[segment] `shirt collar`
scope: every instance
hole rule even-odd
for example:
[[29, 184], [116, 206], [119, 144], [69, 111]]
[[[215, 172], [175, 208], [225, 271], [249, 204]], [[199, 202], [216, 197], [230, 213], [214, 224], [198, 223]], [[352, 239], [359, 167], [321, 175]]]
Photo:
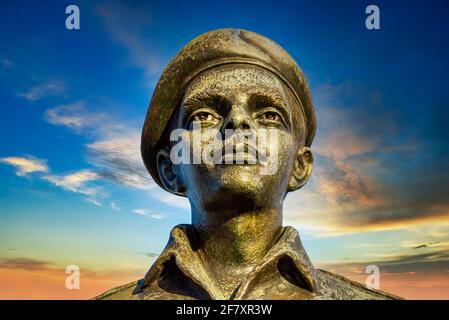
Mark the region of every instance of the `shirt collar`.
[[[163, 251], [147, 273], [144, 279], [143, 288], [157, 282], [164, 270], [164, 266], [169, 261], [173, 259], [177, 266], [187, 277], [191, 279], [204, 290], [205, 290], [212, 299], [229, 299], [218, 288], [211, 273], [204, 262], [204, 256], [201, 248], [197, 248], [196, 233], [195, 228], [191, 225], [178, 225], [172, 229], [168, 243]], [[260, 263], [249, 273], [236, 290], [232, 298], [238, 299], [244, 296], [247, 291], [257, 282], [258, 276], [260, 274], [282, 258], [291, 259], [303, 282], [305, 288], [315, 294], [319, 293], [319, 284], [315, 270], [306, 253], [302, 245], [298, 232], [292, 227], [287, 226], [283, 228], [282, 234], [278, 240], [267, 253]]]

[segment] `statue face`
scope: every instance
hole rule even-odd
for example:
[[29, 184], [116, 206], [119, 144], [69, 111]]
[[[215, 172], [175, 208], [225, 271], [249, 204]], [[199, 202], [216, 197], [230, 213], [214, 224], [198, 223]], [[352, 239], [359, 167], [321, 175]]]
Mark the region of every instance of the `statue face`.
[[[292, 129], [292, 103], [287, 93], [287, 89], [277, 76], [266, 70], [255, 66], [233, 64], [214, 68], [204, 72], [191, 81], [181, 103], [176, 126], [187, 130], [186, 135], [193, 135], [197, 129], [193, 128], [193, 123], [200, 124], [203, 129], [224, 134], [224, 130], [251, 130], [256, 136], [257, 144], [252, 146], [259, 152], [270, 145], [276, 148], [277, 155], [268, 161], [263, 162], [236, 164], [217, 163], [183, 164], [176, 165], [173, 171], [177, 177], [177, 188], [183, 190], [194, 208], [209, 209], [215, 207], [233, 210], [234, 206], [253, 208], [281, 206], [286, 193], [290, 189], [289, 182], [298, 157], [298, 149]], [[265, 144], [258, 139], [259, 129], [264, 129], [277, 136], [273, 146], [273, 140], [268, 137]], [[207, 141], [200, 145], [190, 145], [191, 154], [200, 155]], [[263, 169], [271, 174], [260, 174]]]

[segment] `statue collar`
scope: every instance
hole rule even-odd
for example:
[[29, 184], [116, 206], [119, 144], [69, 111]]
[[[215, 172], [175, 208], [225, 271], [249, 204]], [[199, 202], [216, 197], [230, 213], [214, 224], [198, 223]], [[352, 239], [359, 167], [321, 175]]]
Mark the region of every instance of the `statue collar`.
[[247, 275], [234, 292], [231, 297], [224, 296], [216, 284], [213, 276], [206, 266], [201, 249], [197, 247], [196, 234], [195, 228], [191, 225], [178, 225], [172, 229], [168, 244], [147, 273], [140, 288], [143, 296], [155, 288], [168, 291], [172, 293], [200, 299], [253, 299], [270, 297], [274, 298], [288, 295], [299, 296], [304, 299], [312, 298], [320, 294], [319, 283], [316, 272], [303, 247], [298, 232], [292, 227], [288, 226], [283, 228], [283, 232], [279, 239], [267, 253], [260, 263]]

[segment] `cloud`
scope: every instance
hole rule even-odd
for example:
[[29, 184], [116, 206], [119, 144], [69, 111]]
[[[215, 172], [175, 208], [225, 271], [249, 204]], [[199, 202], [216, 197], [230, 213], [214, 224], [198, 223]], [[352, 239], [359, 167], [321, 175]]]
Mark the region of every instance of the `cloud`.
[[132, 211], [136, 214], [141, 215], [146, 215], [148, 214], [148, 210], [146, 209], [141, 209], [137, 208], [139, 209], [135, 209]]
[[101, 207], [102, 205], [103, 204], [99, 201], [93, 198], [86, 198], [85, 201], [89, 203], [94, 204], [96, 206]]
[[[45, 112], [45, 120], [52, 124], [65, 127], [77, 134], [82, 134], [93, 141], [86, 144], [86, 160], [93, 166], [90, 170], [96, 174], [96, 180], [106, 180], [127, 187], [140, 190], [151, 190], [152, 197], [170, 206], [190, 209], [187, 199], [171, 195], [157, 188], [155, 183], [147, 171], [141, 158], [140, 147], [140, 141], [141, 129], [115, 116], [111, 113], [93, 112], [93, 104], [83, 101], [78, 101], [73, 103], [54, 107]], [[154, 213], [152, 218], [157, 219], [165, 218], [165, 216]], [[98, 189], [87, 188], [87, 191], [97, 191]], [[83, 187], [77, 193], [82, 193], [86, 191]], [[60, 175], [57, 179], [63, 178]]]
[[[406, 299], [416, 299], [420, 300], [427, 299], [449, 299], [449, 283], [447, 275], [443, 270], [447, 267], [447, 263], [430, 262], [426, 265], [430, 268], [419, 269], [419, 265], [411, 271], [395, 271], [391, 272], [389, 266], [380, 266], [380, 290], [393, 294]], [[365, 272], [366, 268], [369, 264], [348, 264], [332, 265], [322, 266], [322, 268], [346, 277], [363, 285], [365, 284], [370, 274]]]
[[24, 258], [11, 258], [7, 259], [0, 259], [0, 268], [16, 269], [20, 269], [32, 271], [41, 270], [45, 270], [49, 267], [49, 263], [48, 261], [44, 261], [32, 259]]
[[74, 130], [79, 130], [87, 126], [87, 122], [90, 121], [85, 115], [84, 110], [84, 102], [77, 102], [75, 103], [66, 105], [62, 105], [46, 110], [44, 114], [44, 117], [46, 121], [54, 125], [62, 125]]
[[31, 156], [25, 157], [10, 157], [0, 158], [0, 162], [14, 166], [17, 170], [15, 172], [17, 176], [25, 176], [30, 173], [37, 172], [48, 172], [49, 170], [45, 160], [38, 159]]
[[110, 2], [106, 3], [97, 4], [96, 11], [101, 18], [105, 29], [113, 40], [127, 49], [129, 54], [131, 64], [136, 67], [143, 69], [147, 77], [160, 73], [162, 65], [159, 58], [154, 53], [154, 51], [144, 34], [145, 29], [151, 26], [152, 20], [150, 8], [144, 6], [140, 6], [132, 8], [116, 2]]
[[319, 124], [316, 139], [312, 147], [315, 158], [313, 174], [308, 184], [304, 189], [287, 197], [284, 208], [286, 220], [317, 236], [328, 236], [341, 234], [406, 228], [423, 224], [449, 224], [449, 190], [444, 187], [449, 177], [449, 166], [443, 155], [432, 153], [424, 149], [423, 145], [415, 135], [413, 130], [409, 133], [402, 132], [398, 134], [397, 116], [391, 111], [395, 110], [384, 103], [381, 94], [351, 83], [336, 85], [321, 85], [316, 91], [316, 101]]
[[90, 170], [82, 170], [80, 171], [66, 175], [50, 175], [44, 176], [44, 179], [52, 183], [57, 186], [61, 187], [69, 191], [81, 193], [87, 195], [95, 195], [95, 190], [88, 188], [83, 187], [87, 182], [91, 181], [98, 180], [99, 176], [98, 174]]
[[57, 80], [51, 80], [37, 86], [35, 86], [24, 92], [17, 93], [17, 95], [26, 99], [30, 101], [35, 101], [50, 95], [58, 94], [63, 92], [66, 90], [66, 86], [63, 81]]
[[441, 242], [430, 242], [432, 243], [421, 244], [417, 246], [413, 247], [413, 249], [417, 249], [426, 248], [435, 244], [439, 244]]
[[44, 114], [44, 119], [51, 124], [56, 125], [63, 126], [68, 128], [79, 134], [85, 133], [98, 136], [113, 132], [122, 132], [125, 130], [123, 125], [117, 121], [113, 121], [110, 115], [100, 112], [91, 112], [87, 109], [88, 105], [85, 101], [76, 101], [76, 102], [57, 106], [46, 110]]
[[88, 156], [89, 162], [95, 165], [99, 174], [104, 178], [120, 184], [139, 189], [150, 189], [156, 184], [151, 180], [140, 156], [140, 134], [134, 130], [132, 131], [125, 136], [112, 137], [97, 141], [87, 145]]
[[1, 59], [0, 57], [0, 65], [4, 68], [8, 68], [13, 66], [14, 64], [10, 59], [6, 57], [2, 57]]
[[65, 175], [47, 175], [43, 177], [43, 179], [55, 185], [64, 189], [64, 190], [85, 195], [87, 196], [86, 202], [87, 201], [96, 205], [99, 206], [102, 204], [95, 198], [100, 195], [101, 195], [102, 191], [99, 187], [91, 187], [87, 186], [88, 183], [94, 181], [99, 180], [100, 176], [95, 172], [87, 169]]
[[112, 202], [110, 204], [110, 208], [111, 208], [117, 211], [121, 211], [121, 208], [116, 205], [116, 203]]
[[154, 211], [149, 209], [138, 208], [133, 210], [133, 214], [134, 213], [138, 215], [145, 216], [158, 220], [161, 220], [167, 217], [167, 215], [160, 213], [158, 213]]
[[[408, 245], [402, 249], [403, 251], [399, 253], [393, 252], [387, 252], [372, 254], [372, 258], [363, 262], [356, 259], [352, 262], [345, 261], [341, 262], [314, 263], [317, 268], [324, 269], [333, 272], [364, 284], [370, 274], [366, 272], [367, 266], [374, 265], [380, 268], [380, 281], [381, 289], [398, 295], [405, 298], [418, 299], [448, 299], [449, 279], [447, 276], [447, 270], [449, 270], [449, 244], [446, 240], [431, 247], [424, 247], [418, 251]], [[393, 243], [390, 243], [391, 247], [395, 247]]]
[[143, 258], [141, 265], [134, 263], [123, 264], [114, 266], [109, 268], [93, 267], [80, 264], [81, 286], [80, 290], [68, 290], [64, 285], [68, 275], [65, 273], [67, 264], [73, 264], [73, 261], [59, 262], [23, 257], [16, 258], [0, 258], [0, 281], [2, 284], [2, 288], [8, 288], [11, 290], [0, 290], [0, 299], [90, 299], [112, 288], [134, 281], [142, 276], [142, 271], [146, 266], [146, 262]]
[[176, 207], [183, 209], [190, 210], [190, 204], [187, 198], [171, 194], [162, 190], [158, 191], [159, 193], [157, 197], [160, 201], [168, 205]]
[[374, 260], [363, 262], [356, 262], [330, 263], [319, 264], [319, 268], [324, 268], [333, 272], [336, 272], [343, 275], [348, 273], [348, 271], [357, 270], [361, 273], [364, 273], [364, 269], [369, 265], [378, 265], [384, 273], [406, 273], [429, 272], [443, 272], [449, 268], [449, 255], [448, 246], [444, 246], [444, 247], [428, 252], [417, 254], [408, 254], [406, 253], [388, 256], [383, 254], [385, 258], [378, 260]]
[[148, 216], [154, 219], [161, 220], [166, 218], [166, 215], [162, 214], [151, 214]]
[[[94, 171], [87, 169], [64, 175], [47, 174], [40, 177], [44, 180], [67, 191], [82, 194], [87, 196], [86, 201], [98, 206], [102, 206], [97, 198], [106, 196], [100, 187], [93, 187], [86, 185], [90, 182], [100, 180], [102, 177]], [[38, 159], [32, 156], [28, 156], [26, 157], [10, 157], [0, 158], [0, 162], [14, 166], [16, 169], [16, 175], [22, 177], [35, 172], [48, 173], [50, 170], [46, 163], [46, 160]]]
[[160, 255], [156, 253], [145, 253], [145, 256], [152, 258], [157, 257]]
[[[49, 274], [59, 274], [64, 277], [66, 277], [65, 268], [67, 267], [62, 267], [54, 261], [24, 257], [19, 257], [15, 258], [0, 258], [0, 269], [4, 269], [21, 270], [32, 272], [43, 272]], [[80, 266], [80, 268], [83, 275], [91, 277], [99, 277], [115, 275], [122, 275], [127, 272], [132, 271], [138, 271], [138, 269], [124, 270], [96, 270], [89, 268]]]
[[59, 125], [67, 128], [78, 134], [82, 134], [92, 138], [94, 141], [86, 145], [87, 159], [95, 168], [95, 172], [104, 179], [108, 180], [115, 183], [139, 189], [150, 189], [155, 185], [147, 171], [140, 156], [140, 130], [122, 120], [119, 121], [110, 114], [89, 111], [87, 107], [94, 108], [85, 101], [78, 101], [73, 103], [65, 105], [60, 105], [50, 109], [45, 112], [45, 120], [54, 125]]

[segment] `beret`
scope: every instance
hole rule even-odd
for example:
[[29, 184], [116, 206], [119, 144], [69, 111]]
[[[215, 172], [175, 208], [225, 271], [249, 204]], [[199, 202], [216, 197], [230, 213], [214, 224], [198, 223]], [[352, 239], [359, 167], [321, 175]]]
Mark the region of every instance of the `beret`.
[[190, 81], [202, 72], [208, 69], [227, 64], [248, 64], [258, 66], [274, 73], [289, 87], [299, 103], [306, 124], [305, 137], [305, 145], [310, 147], [315, 134], [317, 121], [309, 88], [302, 71], [291, 56], [282, 48], [271, 40], [256, 33], [239, 29], [228, 28], [209, 31], [197, 37], [184, 46], [166, 67], [161, 76], [154, 90], [148, 109], [141, 136], [141, 152], [143, 160], [147, 169], [157, 183], [163, 188], [157, 169], [156, 157], [158, 150], [158, 144], [173, 113], [177, 108]]

